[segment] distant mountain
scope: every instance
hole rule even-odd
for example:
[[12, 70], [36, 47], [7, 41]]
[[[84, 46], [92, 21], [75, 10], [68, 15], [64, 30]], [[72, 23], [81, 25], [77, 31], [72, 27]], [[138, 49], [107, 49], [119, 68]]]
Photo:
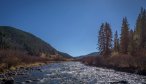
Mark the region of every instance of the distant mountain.
[[58, 51], [58, 53], [66, 58], [74, 58], [72, 56], [66, 53]]
[[100, 54], [97, 52], [94, 52], [90, 53], [86, 55], [77, 56], [76, 58], [79, 59], [81, 59], [85, 57], [94, 56], [98, 56]]
[[93, 52], [86, 55], [87, 56], [96, 56], [100, 54], [97, 52]]
[[49, 58], [50, 57], [56, 55], [56, 57], [59, 53], [59, 57], [61, 54], [61, 56], [69, 58], [70, 57], [72, 57], [68, 55], [67, 57], [67, 54], [64, 54], [59, 52], [49, 44], [45, 42], [41, 39], [37, 37], [30, 33], [17, 29], [13, 27], [7, 26], [0, 26], [0, 50], [12, 50], [24, 52], [29, 55], [34, 56], [40, 56]]

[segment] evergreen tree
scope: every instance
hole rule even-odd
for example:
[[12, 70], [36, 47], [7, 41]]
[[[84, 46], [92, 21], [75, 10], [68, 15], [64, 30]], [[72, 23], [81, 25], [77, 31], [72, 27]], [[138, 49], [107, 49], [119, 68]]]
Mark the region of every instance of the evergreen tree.
[[102, 24], [99, 31], [98, 40], [98, 48], [100, 53], [104, 53], [103, 52], [105, 48], [105, 41], [104, 36], [105, 38], [104, 33], [104, 24], [102, 22]]
[[133, 39], [134, 33], [132, 29], [131, 29], [129, 33], [129, 39], [128, 52], [130, 55], [133, 55], [135, 50], [135, 41]]
[[112, 33], [111, 28], [109, 24], [110, 23], [105, 23], [105, 42], [106, 40], [105, 49], [106, 47], [105, 51], [105, 55], [109, 55], [111, 53], [112, 41]]
[[109, 55], [111, 50], [110, 51], [111, 47], [112, 37], [112, 32], [109, 24], [107, 23], [103, 23], [100, 28], [98, 38], [98, 44], [99, 50], [101, 55], [106, 56], [108, 56]]
[[114, 52], [119, 52], [120, 45], [119, 44], [118, 32], [116, 31], [114, 35]]
[[145, 34], [146, 30], [146, 10], [142, 8], [141, 7], [141, 11], [139, 15], [138, 16], [136, 23], [136, 27], [135, 32], [134, 39], [136, 43], [136, 48], [137, 50], [146, 49], [146, 32]]
[[125, 54], [126, 54], [128, 50], [129, 39], [128, 35], [129, 37], [129, 31], [128, 22], [126, 17], [124, 17], [122, 23], [121, 33], [120, 42], [120, 51]]

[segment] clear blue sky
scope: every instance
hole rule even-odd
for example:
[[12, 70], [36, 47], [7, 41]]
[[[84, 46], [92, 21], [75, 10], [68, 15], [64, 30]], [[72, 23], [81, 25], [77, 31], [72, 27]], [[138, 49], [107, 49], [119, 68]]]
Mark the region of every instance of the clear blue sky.
[[62, 51], [68, 53], [73, 56], [77, 56], [87, 54], [91, 52], [97, 51], [97, 33], [101, 24], [101, 23], [106, 21], [110, 23], [113, 30], [113, 31], [118, 30], [120, 34], [121, 25], [122, 17], [127, 16], [129, 23], [131, 28], [134, 28], [136, 19], [141, 7], [142, 7], [146, 8], [146, 0], [0, 0], [0, 25], [4, 25], [11, 26], [21, 29], [34, 34], [50, 44], [55, 48], [60, 51]]

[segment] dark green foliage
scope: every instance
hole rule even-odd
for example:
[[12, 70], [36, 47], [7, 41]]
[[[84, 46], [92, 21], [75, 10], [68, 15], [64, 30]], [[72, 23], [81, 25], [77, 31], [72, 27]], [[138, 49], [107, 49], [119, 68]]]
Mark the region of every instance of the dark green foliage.
[[[146, 72], [146, 9], [144, 9], [142, 8], [140, 13], [137, 19], [136, 23], [136, 27], [133, 32], [132, 28], [129, 32], [129, 27], [128, 22], [126, 17], [123, 18], [121, 31], [120, 40], [120, 45], [119, 47], [119, 42], [117, 30], [115, 33], [114, 38], [114, 46], [112, 54], [110, 56], [106, 55], [108, 57], [104, 58], [106, 57], [102, 55], [100, 55], [95, 58], [94, 58], [90, 56], [86, 57], [87, 58], [82, 58], [81, 61], [86, 64], [100, 66], [110, 68], [112, 68], [116, 70], [127, 71], [133, 73], [143, 74], [143, 76]], [[105, 30], [107, 30], [105, 24], [102, 24], [100, 30], [99, 29], [98, 44], [100, 53], [101, 53], [105, 52], [107, 45], [106, 46], [107, 41], [112, 42], [109, 40], [107, 40], [107, 35]], [[119, 53], [119, 49], [120, 47], [120, 51]]]
[[99, 31], [98, 36], [98, 48], [100, 53], [102, 53], [104, 51], [105, 47], [105, 42], [104, 44], [105, 40], [106, 39], [102, 39], [105, 37], [104, 32], [104, 24], [102, 22], [102, 24]]
[[135, 47], [134, 34], [133, 30], [131, 29], [129, 33], [129, 39], [128, 52], [130, 55], [135, 55], [133, 54], [137, 51], [135, 51]]
[[98, 45], [100, 54], [104, 56], [108, 56], [111, 52], [111, 48], [112, 44], [111, 45], [112, 39], [112, 32], [109, 24], [107, 23], [103, 23], [100, 28], [98, 38]]
[[27, 32], [25, 32], [21, 30], [11, 27], [7, 26], [0, 26], [0, 71], [6, 69], [8, 69], [14, 66], [26, 64], [36, 63], [39, 62], [45, 62], [45, 63], [51, 60], [54, 61], [61, 61], [67, 58], [69, 58], [70, 57], [65, 54], [61, 53], [45, 42], [39, 38]]
[[134, 37], [136, 44], [136, 48], [137, 50], [146, 49], [146, 32], [145, 34], [146, 30], [146, 10], [142, 8], [141, 7], [141, 11], [139, 15], [138, 16], [136, 23], [135, 33]]
[[127, 17], [123, 18], [121, 31], [120, 44], [120, 51], [125, 54], [128, 52], [129, 38], [129, 28], [127, 18], [125, 18]]
[[27, 32], [22, 31], [12, 27], [6, 26], [0, 26], [0, 49], [7, 49], [16, 50], [20, 50], [27, 53], [27, 54], [35, 56], [39, 56], [43, 53], [45, 53], [47, 55], [55, 54], [57, 51], [52, 47], [48, 44], [37, 37]]
[[116, 30], [114, 37], [114, 52], [119, 52], [120, 47], [118, 35], [118, 32]]

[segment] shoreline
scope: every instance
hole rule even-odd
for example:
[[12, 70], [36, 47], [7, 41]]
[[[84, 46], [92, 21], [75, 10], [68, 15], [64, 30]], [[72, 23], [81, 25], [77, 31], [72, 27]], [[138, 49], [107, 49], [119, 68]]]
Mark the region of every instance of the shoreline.
[[3, 74], [11, 72], [20, 71], [18, 70], [24, 69], [35, 68], [39, 67], [53, 63], [68, 62], [66, 61], [48, 61], [46, 62], [39, 62], [27, 64], [22, 64], [10, 67], [9, 69], [2, 69], [5, 71], [1, 72], [0, 71], [0, 75]]
[[141, 75], [146, 76], [146, 70], [138, 70], [137, 68], [131, 67], [117, 67], [109, 65], [97, 65], [91, 64], [93, 65], [83, 63], [84, 62], [80, 62], [82, 63], [85, 65], [90, 66], [103, 68], [108, 69], [112, 69], [116, 71], [125, 72], [133, 74]]
[[49, 61], [45, 62], [39, 62], [27, 64], [23, 64], [16, 66], [14, 66], [12, 67], [16, 69], [5, 69], [5, 71], [0, 73], [0, 84], [2, 83], [3, 84], [3, 83], [6, 84], [4, 83], [9, 84], [15, 84], [14, 76], [20, 75], [24, 76], [22, 75], [27, 75], [28, 73], [26, 72], [36, 70], [42, 72], [41, 67], [42, 66], [48, 65], [48, 64], [61, 62], [63, 61]]
[[1, 72], [0, 73], [1, 74], [3, 74], [7, 72], [8, 71], [15, 71], [16, 70], [29, 68], [38, 67], [52, 63], [59, 62], [57, 61], [49, 61], [45, 62], [38, 62], [26, 64], [24, 63], [19, 65], [13, 66], [9, 67], [11, 68], [3, 69], [5, 71]]

